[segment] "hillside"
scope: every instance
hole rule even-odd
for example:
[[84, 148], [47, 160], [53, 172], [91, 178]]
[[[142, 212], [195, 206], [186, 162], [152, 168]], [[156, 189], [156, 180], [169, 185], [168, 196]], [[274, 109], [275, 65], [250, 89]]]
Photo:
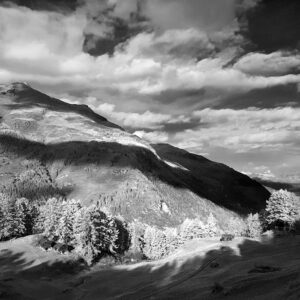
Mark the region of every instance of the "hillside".
[[190, 241], [170, 257], [154, 262], [142, 262], [137, 264], [108, 267], [97, 265], [90, 269], [83, 270], [83, 266], [72, 256], [60, 255], [54, 251], [44, 251], [40, 248], [35, 247], [35, 236], [0, 243], [0, 260], [1, 264], [0, 285], [0, 298], [9, 300], [14, 299], [53, 299], [57, 300], [78, 299], [171, 299], [250, 299], [263, 300], [267, 299], [278, 300], [284, 299], [291, 300], [299, 299], [300, 293], [300, 275], [299, 271], [300, 255], [299, 249], [300, 243], [299, 237], [283, 237], [272, 240], [259, 241], [240, 238], [230, 242], [220, 243], [218, 239], [204, 239]]
[[4, 194], [15, 197], [26, 197], [33, 200], [39, 200], [61, 195], [70, 198], [80, 199], [83, 204], [99, 201], [107, 210], [116, 215], [120, 214], [128, 220], [139, 219], [149, 223], [166, 226], [180, 224], [185, 218], [198, 216], [206, 218], [207, 214], [212, 211], [221, 224], [227, 219], [237, 213], [242, 214], [261, 209], [269, 195], [268, 191], [255, 181], [244, 175], [222, 164], [212, 162], [204, 158], [167, 145], [152, 145], [103, 118], [84, 105], [72, 105], [50, 97], [33, 89], [23, 82], [0, 86], [0, 191]]

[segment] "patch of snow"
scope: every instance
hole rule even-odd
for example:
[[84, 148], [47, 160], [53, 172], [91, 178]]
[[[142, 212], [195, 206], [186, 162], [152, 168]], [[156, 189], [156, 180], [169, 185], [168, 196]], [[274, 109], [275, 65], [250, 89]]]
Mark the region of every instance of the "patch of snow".
[[170, 215], [171, 213], [167, 204], [163, 201], [161, 203], [161, 210], [166, 213]]
[[183, 169], [181, 170], [189, 171], [188, 169], [177, 163], [172, 162], [165, 160], [164, 161], [165, 163], [173, 168], [174, 168]]

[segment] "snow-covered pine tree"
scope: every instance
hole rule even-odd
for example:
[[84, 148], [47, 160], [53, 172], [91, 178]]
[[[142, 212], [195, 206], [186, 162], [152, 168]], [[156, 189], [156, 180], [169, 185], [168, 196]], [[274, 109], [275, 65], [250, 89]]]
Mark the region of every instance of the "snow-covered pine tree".
[[87, 247], [91, 238], [90, 216], [86, 207], [83, 207], [77, 211], [74, 217], [73, 230], [74, 236], [74, 240], [76, 252], [77, 252], [84, 257], [85, 257]]
[[[281, 189], [281, 190], [273, 192], [270, 197], [267, 201], [266, 212], [266, 220], [270, 227], [278, 225], [283, 226], [288, 225], [290, 228], [294, 224], [296, 220], [298, 215], [299, 201], [296, 196], [292, 193]], [[298, 201], [298, 206], [297, 204]]]
[[191, 229], [193, 228], [194, 224], [194, 220], [188, 218], [184, 220], [184, 221], [181, 225], [179, 230], [180, 240], [180, 244], [184, 244], [187, 241], [192, 239], [193, 237], [193, 233]]
[[217, 235], [219, 232], [219, 231], [216, 218], [214, 216], [211, 212], [208, 217], [206, 225], [207, 229], [207, 234], [209, 237], [213, 237]]
[[5, 220], [3, 234], [4, 239], [9, 239], [24, 236], [26, 230], [24, 222], [24, 216], [21, 211], [18, 210], [16, 205], [12, 202], [10, 202], [3, 212], [4, 222]]
[[201, 220], [197, 219], [186, 219], [180, 227], [180, 236], [181, 244], [182, 244], [189, 240], [199, 238], [203, 238], [207, 236], [208, 234], [207, 227]]
[[112, 252], [118, 237], [118, 232], [116, 224], [113, 219], [106, 216], [100, 209], [97, 205], [92, 205], [87, 208], [82, 208], [77, 212], [73, 228], [75, 237], [75, 248], [76, 252], [83, 256], [90, 264], [101, 254], [105, 252]]
[[236, 217], [231, 217], [227, 225], [226, 233], [231, 234], [235, 236], [244, 236], [245, 234], [246, 229], [246, 225], [244, 221]]
[[167, 255], [174, 252], [179, 246], [179, 239], [178, 230], [175, 228], [166, 228], [164, 232], [165, 236], [166, 244], [166, 253]]
[[42, 211], [44, 219], [44, 235], [50, 240], [56, 241], [57, 239], [57, 229], [59, 222], [59, 220], [62, 214], [63, 210], [63, 205], [61, 201], [55, 198], [52, 198], [48, 199]]
[[95, 205], [91, 205], [88, 209], [90, 215], [91, 237], [91, 242], [96, 248], [99, 253], [107, 251], [112, 247], [116, 247], [115, 243], [118, 237], [118, 231], [115, 223], [113, 219], [106, 216], [106, 214], [99, 209], [101, 208]]
[[122, 217], [118, 217], [114, 219], [118, 230], [118, 238], [116, 242], [117, 248], [118, 249], [116, 249], [118, 253], [123, 253], [129, 249], [130, 245], [130, 240], [129, 227]]
[[20, 198], [16, 200], [16, 205], [17, 209], [21, 214], [23, 216], [23, 220], [26, 230], [25, 235], [29, 235], [32, 234], [35, 220], [35, 207], [30, 203], [28, 199], [24, 198]]
[[143, 251], [146, 257], [150, 258], [151, 259], [159, 259], [169, 254], [169, 248], [168, 250], [169, 245], [167, 245], [167, 241], [165, 232], [155, 227], [147, 226], [144, 237], [144, 247]]
[[133, 221], [135, 222], [130, 223], [128, 227], [130, 236], [130, 251], [132, 251], [134, 253], [140, 253], [142, 250], [144, 243], [144, 237], [146, 226], [146, 225], [138, 221]]
[[76, 212], [80, 210], [81, 206], [79, 201], [73, 200], [68, 200], [64, 202], [63, 201], [62, 209], [63, 209], [56, 231], [56, 235], [58, 238], [58, 242], [59, 242], [66, 245], [73, 245], [75, 237], [74, 238], [73, 226], [75, 219]]
[[259, 214], [258, 213], [254, 214], [250, 213], [247, 217], [246, 222], [246, 236], [252, 238], [258, 237], [261, 235], [262, 231], [262, 226], [260, 222]]

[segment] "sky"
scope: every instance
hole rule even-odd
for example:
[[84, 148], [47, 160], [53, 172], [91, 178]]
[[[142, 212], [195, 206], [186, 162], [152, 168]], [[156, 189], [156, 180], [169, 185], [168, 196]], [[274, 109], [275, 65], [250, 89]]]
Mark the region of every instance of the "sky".
[[274, 180], [300, 181], [300, 0], [69, 0], [24, 0], [0, 1], [0, 82], [25, 81], [35, 88], [68, 102], [87, 104], [98, 113], [133, 133], [154, 143], [168, 143], [216, 161], [223, 162], [240, 171]]

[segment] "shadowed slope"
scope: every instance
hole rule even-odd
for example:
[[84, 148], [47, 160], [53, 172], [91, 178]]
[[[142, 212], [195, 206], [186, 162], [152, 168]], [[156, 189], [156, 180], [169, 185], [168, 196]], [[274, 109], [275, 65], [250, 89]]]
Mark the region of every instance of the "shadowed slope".
[[255, 240], [239, 239], [221, 244], [217, 239], [210, 239], [194, 240], [186, 244], [173, 255], [160, 261], [139, 263], [134, 265], [125, 265], [103, 268], [96, 266], [89, 270], [79, 273], [84, 267], [73, 258], [37, 248], [31, 242], [32, 236], [24, 239], [18, 239], [12, 242], [0, 243], [0, 262], [4, 271], [0, 275], [0, 285], [1, 299], [40, 299], [45, 298], [58, 300], [79, 299], [122, 299], [126, 300], [145, 299], [250, 299], [264, 300], [299, 299], [300, 293], [300, 274], [299, 270], [300, 256], [299, 248], [300, 242], [299, 237], [288, 237], [267, 241], [263, 243]]
[[[152, 144], [153, 147], [161, 158], [174, 164], [183, 167], [190, 171], [186, 173], [185, 179], [195, 191], [201, 189], [199, 183], [206, 188], [202, 191], [202, 195], [209, 199], [213, 199], [217, 201], [227, 208], [238, 211], [243, 211], [243, 208], [253, 209], [254, 211], [264, 208], [266, 199], [269, 197], [269, 192], [257, 182], [227, 166], [223, 164], [211, 161], [203, 157], [172, 146], [167, 144]], [[184, 172], [179, 168], [176, 168], [178, 174]]]

